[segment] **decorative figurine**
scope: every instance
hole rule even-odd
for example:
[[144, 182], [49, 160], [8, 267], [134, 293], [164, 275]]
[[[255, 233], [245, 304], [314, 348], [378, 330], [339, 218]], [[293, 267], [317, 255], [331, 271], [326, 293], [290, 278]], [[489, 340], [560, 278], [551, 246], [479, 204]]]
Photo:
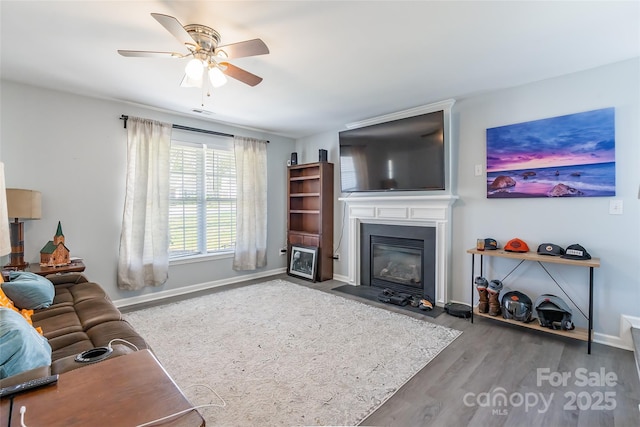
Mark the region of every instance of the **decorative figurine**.
[[40, 250], [40, 266], [45, 267], [57, 267], [70, 264], [70, 251], [65, 245], [65, 238], [62, 232], [61, 224], [59, 220], [56, 233], [54, 237], [53, 241], [48, 241], [46, 245]]

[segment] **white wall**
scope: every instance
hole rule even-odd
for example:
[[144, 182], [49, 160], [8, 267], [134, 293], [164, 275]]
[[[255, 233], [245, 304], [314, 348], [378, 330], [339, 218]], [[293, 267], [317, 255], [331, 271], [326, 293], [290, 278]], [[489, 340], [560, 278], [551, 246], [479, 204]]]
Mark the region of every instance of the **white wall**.
[[[286, 160], [294, 149], [294, 141], [287, 138], [166, 113], [127, 104], [79, 96], [1, 80], [0, 152], [5, 165], [7, 187], [27, 188], [42, 191], [42, 220], [25, 222], [25, 259], [29, 262], [39, 262], [39, 250], [52, 238], [60, 220], [71, 255], [84, 257], [87, 278], [101, 284], [115, 301], [195, 285], [284, 269], [287, 259], [278, 255], [278, 249], [286, 244]], [[142, 117], [200, 128], [270, 140], [268, 147], [268, 241], [267, 266], [255, 272], [238, 273], [232, 270], [230, 258], [175, 265], [170, 266], [168, 281], [165, 285], [136, 292], [118, 290], [116, 283], [117, 262], [125, 189], [126, 153], [126, 132], [119, 117], [123, 114]]]
[[[534, 245], [549, 241], [564, 246], [580, 242], [593, 256], [601, 258], [601, 268], [595, 270], [594, 311], [594, 328], [597, 332], [617, 336], [621, 314], [637, 316], [640, 312], [640, 273], [639, 254], [628, 248], [640, 246], [640, 205], [638, 198], [640, 179], [639, 127], [640, 61], [633, 60], [520, 87], [462, 100], [456, 106], [460, 151], [458, 173], [460, 204], [454, 211], [454, 251], [460, 253], [473, 245], [476, 237], [493, 237], [503, 242], [517, 236]], [[473, 164], [482, 163], [486, 155], [485, 130], [490, 127], [597, 109], [615, 106], [616, 134], [616, 197], [624, 202], [624, 215], [609, 215], [609, 203], [612, 197], [543, 199], [503, 200], [484, 198], [485, 179], [473, 176]], [[537, 265], [533, 264], [505, 283], [517, 288], [521, 287], [535, 296], [546, 291], [562, 296]], [[567, 291], [585, 312], [588, 305], [587, 269], [554, 268]], [[509, 272], [511, 264], [495, 262], [495, 276], [499, 278]], [[454, 283], [465, 282], [468, 260], [463, 271], [454, 270]], [[455, 287], [454, 298], [467, 300], [462, 289]], [[586, 323], [574, 310], [575, 323]]]
[[[503, 245], [512, 238], [521, 237], [534, 251], [543, 242], [556, 243], [564, 247], [574, 243], [581, 243], [593, 256], [601, 258], [601, 268], [595, 270], [594, 313], [594, 328], [597, 333], [618, 337], [619, 333], [620, 315], [640, 316], [640, 204], [638, 197], [640, 178], [640, 60], [635, 59], [527, 85], [493, 92], [457, 100], [453, 108], [453, 133], [454, 179], [459, 200], [453, 210], [453, 248], [451, 294], [453, 300], [470, 303], [471, 297], [471, 257], [465, 250], [474, 247], [477, 238], [493, 237]], [[486, 164], [486, 128], [591, 110], [615, 106], [616, 122], [616, 198], [624, 202], [624, 215], [609, 215], [609, 202], [613, 197], [540, 199], [486, 199], [485, 176], [474, 176], [474, 164]], [[520, 290], [534, 298], [543, 293], [552, 293], [567, 299], [539, 265], [530, 263], [520, 267], [504, 281], [506, 288]], [[588, 269], [553, 266], [546, 267], [583, 311], [588, 315]], [[318, 147], [330, 150], [330, 161], [338, 164], [338, 133], [341, 129], [297, 140], [296, 149], [304, 162], [315, 161]], [[488, 279], [503, 279], [515, 265], [513, 261], [495, 258], [488, 261], [484, 272]], [[342, 229], [342, 203], [336, 203], [335, 214], [336, 246]], [[337, 261], [335, 265], [335, 275], [347, 275], [346, 262]], [[574, 321], [579, 326], [586, 326], [586, 320], [574, 309]], [[340, 252], [346, 251], [344, 238]], [[340, 196], [338, 182], [336, 194]]]

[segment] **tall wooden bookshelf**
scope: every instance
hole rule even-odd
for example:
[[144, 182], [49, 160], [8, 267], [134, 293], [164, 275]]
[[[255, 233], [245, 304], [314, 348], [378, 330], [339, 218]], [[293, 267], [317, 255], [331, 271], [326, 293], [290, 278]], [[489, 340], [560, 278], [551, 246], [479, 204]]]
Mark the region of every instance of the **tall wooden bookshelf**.
[[288, 218], [287, 235], [288, 253], [291, 254], [291, 245], [298, 245], [318, 247], [318, 257], [316, 273], [316, 280], [321, 281], [333, 279], [333, 234], [334, 164], [326, 162], [319, 162], [292, 166], [288, 166], [288, 189], [287, 206]]

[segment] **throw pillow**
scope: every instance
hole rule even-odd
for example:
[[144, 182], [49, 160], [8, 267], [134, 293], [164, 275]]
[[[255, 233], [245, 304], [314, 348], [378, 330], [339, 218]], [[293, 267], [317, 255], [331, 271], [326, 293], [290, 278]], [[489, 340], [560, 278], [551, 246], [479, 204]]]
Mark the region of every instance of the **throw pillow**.
[[[13, 303], [4, 293], [0, 285], [0, 307], [10, 309], [22, 315], [25, 320], [32, 326], [32, 321], [31, 317], [35, 311], [24, 309], [18, 310]], [[43, 331], [41, 327], [36, 328], [39, 334], [43, 335]]]
[[51, 281], [42, 276], [29, 272], [10, 272], [10, 281], [2, 284], [2, 288], [7, 296], [12, 300], [16, 307], [24, 309], [36, 309], [47, 308], [52, 304], [55, 294], [54, 286]]
[[47, 340], [35, 331], [20, 314], [10, 309], [0, 307], [0, 378], [5, 378], [22, 372], [51, 364], [51, 348]]

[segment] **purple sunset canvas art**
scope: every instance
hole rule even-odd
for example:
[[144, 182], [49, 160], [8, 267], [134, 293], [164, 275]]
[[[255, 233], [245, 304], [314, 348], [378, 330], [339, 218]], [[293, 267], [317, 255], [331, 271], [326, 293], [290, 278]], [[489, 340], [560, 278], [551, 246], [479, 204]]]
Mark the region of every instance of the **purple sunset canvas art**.
[[615, 112], [614, 107], [486, 129], [487, 148], [487, 198], [572, 197], [602, 197], [615, 195]]

